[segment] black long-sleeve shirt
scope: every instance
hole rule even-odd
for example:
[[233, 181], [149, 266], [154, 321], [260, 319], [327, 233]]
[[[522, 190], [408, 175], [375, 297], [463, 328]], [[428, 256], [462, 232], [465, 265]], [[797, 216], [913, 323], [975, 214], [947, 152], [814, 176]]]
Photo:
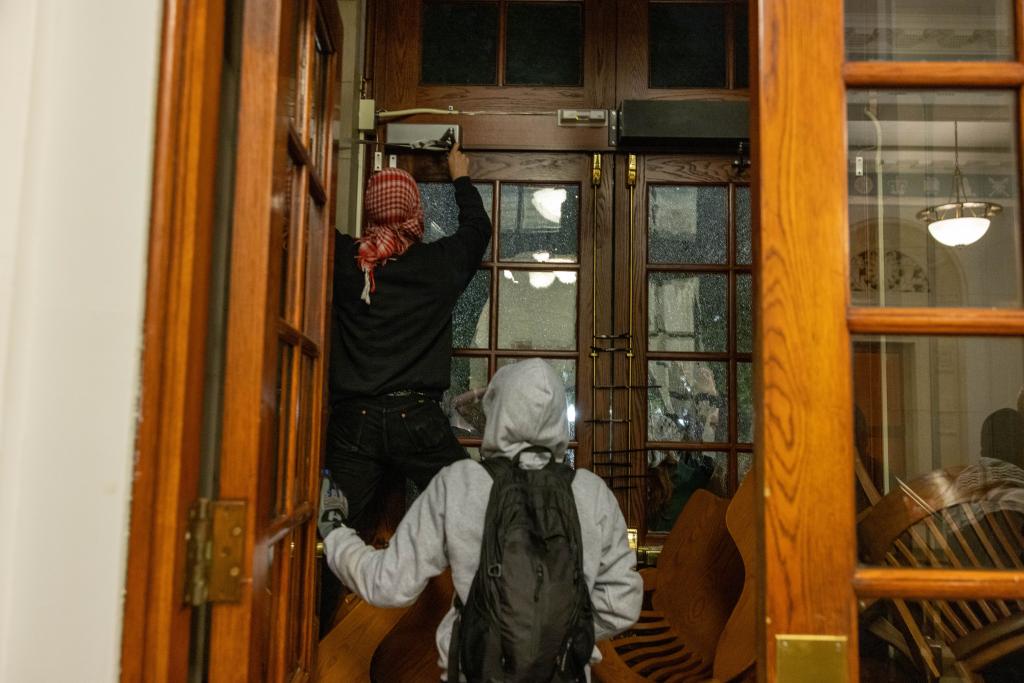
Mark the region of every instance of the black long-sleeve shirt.
[[337, 235], [335, 253], [330, 370], [331, 404], [353, 397], [374, 397], [401, 390], [415, 390], [438, 398], [449, 387], [452, 341], [452, 311], [459, 297], [477, 271], [491, 235], [491, 225], [479, 194], [468, 176], [454, 180], [456, 202], [459, 208], [459, 228], [455, 234], [428, 244], [415, 243], [403, 254], [374, 269], [376, 289], [370, 296], [372, 304], [368, 305], [359, 298], [364, 286], [364, 275], [356, 260], [358, 245], [351, 236]]

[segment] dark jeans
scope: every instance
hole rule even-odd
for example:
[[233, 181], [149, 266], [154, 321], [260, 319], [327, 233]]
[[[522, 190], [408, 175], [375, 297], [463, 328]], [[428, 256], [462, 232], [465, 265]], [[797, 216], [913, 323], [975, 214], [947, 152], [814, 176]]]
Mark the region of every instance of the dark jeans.
[[[327, 432], [325, 460], [333, 478], [346, 497], [349, 507], [347, 524], [368, 539], [376, 525], [374, 500], [385, 477], [404, 477], [410, 479], [421, 492], [441, 468], [469, 456], [453, 435], [448, 421], [437, 402], [423, 395], [413, 394], [349, 400], [332, 406]], [[331, 626], [327, 622], [333, 613], [340, 595], [338, 581], [325, 565], [321, 590], [321, 615], [322, 633]]]

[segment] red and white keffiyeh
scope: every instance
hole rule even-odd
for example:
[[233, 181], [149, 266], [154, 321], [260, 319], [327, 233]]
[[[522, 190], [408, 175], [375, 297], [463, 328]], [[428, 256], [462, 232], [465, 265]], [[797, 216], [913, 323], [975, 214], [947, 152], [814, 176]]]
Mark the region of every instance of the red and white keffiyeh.
[[365, 283], [361, 299], [370, 304], [370, 293], [375, 291], [374, 268], [403, 253], [413, 244], [421, 240], [424, 232], [424, 222], [419, 190], [415, 180], [408, 172], [395, 168], [387, 168], [373, 175], [368, 182], [364, 201], [365, 227], [356, 258], [358, 264], [364, 273]]

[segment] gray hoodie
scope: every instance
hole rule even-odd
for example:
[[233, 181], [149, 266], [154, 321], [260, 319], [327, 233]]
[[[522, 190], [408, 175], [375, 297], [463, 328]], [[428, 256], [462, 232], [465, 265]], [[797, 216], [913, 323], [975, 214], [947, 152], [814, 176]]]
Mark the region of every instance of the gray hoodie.
[[[474, 460], [463, 460], [442, 469], [408, 510], [386, 549], [377, 550], [363, 543], [353, 530], [343, 527], [332, 532], [325, 541], [328, 564], [341, 581], [369, 603], [379, 607], [404, 607], [412, 604], [432, 578], [451, 566], [455, 590], [465, 604], [478, 565], [484, 519], [492, 482], [486, 470]], [[540, 468], [552, 457], [563, 461], [568, 441], [564, 390], [560, 379], [545, 361], [531, 358], [497, 370], [482, 401], [487, 420], [481, 451], [483, 457], [512, 457], [521, 452], [520, 463], [523, 468]], [[572, 487], [580, 521], [583, 546], [583, 570], [592, 599], [596, 639], [608, 638], [630, 627], [638, 618], [642, 601], [642, 581], [635, 569], [636, 555], [628, 546], [625, 521], [612, 492], [599, 477], [586, 470], [577, 471]], [[441, 622], [436, 633], [440, 667], [446, 671], [450, 635], [455, 613], [452, 607]], [[595, 646], [590, 663], [601, 661]]]

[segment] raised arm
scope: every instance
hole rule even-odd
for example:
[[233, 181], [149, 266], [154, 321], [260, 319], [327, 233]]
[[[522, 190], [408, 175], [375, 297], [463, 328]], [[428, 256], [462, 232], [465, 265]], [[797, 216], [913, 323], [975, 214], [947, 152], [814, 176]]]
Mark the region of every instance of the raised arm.
[[470, 161], [456, 142], [448, 156], [448, 166], [455, 190], [455, 197], [459, 210], [459, 228], [455, 235], [448, 238], [460, 247], [461, 267], [470, 278], [478, 268], [491, 236], [491, 224], [479, 193], [473, 185], [470, 176]]

